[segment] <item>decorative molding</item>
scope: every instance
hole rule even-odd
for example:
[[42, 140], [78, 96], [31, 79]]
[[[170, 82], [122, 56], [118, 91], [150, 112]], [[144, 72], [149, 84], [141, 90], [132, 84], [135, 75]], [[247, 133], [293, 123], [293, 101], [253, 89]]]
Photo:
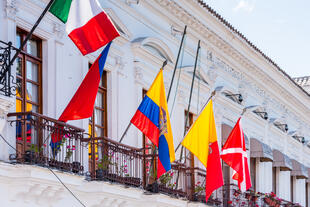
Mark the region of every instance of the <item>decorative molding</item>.
[[58, 23], [54, 23], [53, 26], [53, 33], [56, 34], [59, 39], [62, 39], [64, 36], [65, 32], [64, 29], [65, 31], [63, 24], [62, 25]]
[[[188, 25], [199, 34], [203, 35], [205, 37], [203, 39], [208, 41], [208, 45], [214, 46], [220, 51], [222, 55], [230, 57], [234, 59], [238, 63], [242, 66], [247, 69], [247, 71], [257, 78], [257, 83], [266, 83], [265, 87], [273, 89], [275, 93], [280, 94], [286, 100], [292, 100], [297, 97], [292, 96], [292, 92], [295, 92], [296, 88], [290, 87], [291, 91], [287, 90], [281, 85], [276, 82], [267, 74], [266, 74], [262, 68], [264, 66], [259, 66], [255, 63], [246, 55], [242, 53], [236, 48], [227, 41], [221, 37], [218, 33], [210, 29], [210, 28], [206, 23], [201, 21], [180, 5], [179, 1], [171, 0], [155, 0], [160, 6], [178, 19], [184, 24]], [[211, 53], [209, 51], [208, 60], [214, 60], [217, 66], [223, 69], [234, 77], [238, 80], [245, 80], [245, 75], [240, 72], [235, 70], [224, 62], [218, 58], [214, 58], [214, 54], [210, 58]], [[252, 81], [246, 80], [248, 87], [264, 98], [264, 97], [268, 96], [265, 91]], [[279, 111], [283, 111], [286, 107], [279, 101], [272, 100], [272, 108], [277, 107]], [[307, 112], [309, 110], [306, 103], [300, 101], [295, 101], [301, 111]], [[270, 63], [263, 60], [259, 57], [259, 61], [263, 61], [268, 68], [276, 70]], [[292, 115], [293, 119], [299, 118], [297, 115]], [[283, 76], [283, 80], [286, 81], [288, 80], [281, 74], [279, 74]], [[233, 38], [235, 37], [233, 33], [229, 34]], [[307, 120], [306, 115], [302, 118]], [[302, 114], [300, 112], [299, 116]]]
[[4, 2], [5, 8], [4, 8], [6, 15], [6, 17], [14, 21], [15, 21], [17, 12], [18, 12], [18, 8], [19, 2], [21, 0], [3, 0]]

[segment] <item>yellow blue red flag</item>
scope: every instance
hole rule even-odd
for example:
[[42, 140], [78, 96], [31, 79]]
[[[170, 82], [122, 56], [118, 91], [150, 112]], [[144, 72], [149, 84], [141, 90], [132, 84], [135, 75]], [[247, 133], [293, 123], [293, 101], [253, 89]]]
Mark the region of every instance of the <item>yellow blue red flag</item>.
[[132, 119], [131, 122], [133, 124], [147, 136], [158, 148], [158, 160], [157, 177], [159, 177], [163, 174], [171, 169], [171, 164], [175, 159], [174, 146], [173, 142], [173, 138], [169, 115], [168, 111], [167, 102], [163, 78], [163, 70], [161, 69], [158, 74], [139, 107]]

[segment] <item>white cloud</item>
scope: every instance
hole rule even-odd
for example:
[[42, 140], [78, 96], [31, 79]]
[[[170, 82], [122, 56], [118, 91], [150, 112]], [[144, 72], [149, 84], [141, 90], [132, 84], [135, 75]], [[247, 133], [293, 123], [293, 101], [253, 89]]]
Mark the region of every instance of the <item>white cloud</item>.
[[254, 10], [255, 5], [255, 1], [253, 0], [240, 0], [237, 6], [233, 8], [233, 11], [238, 12], [236, 11], [242, 10], [247, 12], [250, 13]]

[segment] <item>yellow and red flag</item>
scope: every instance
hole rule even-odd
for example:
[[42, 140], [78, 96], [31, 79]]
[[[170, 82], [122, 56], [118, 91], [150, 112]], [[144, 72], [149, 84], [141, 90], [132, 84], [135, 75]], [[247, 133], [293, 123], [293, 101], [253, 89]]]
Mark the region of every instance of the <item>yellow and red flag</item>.
[[182, 140], [182, 145], [185, 147], [197, 157], [206, 168], [206, 185], [205, 183], [206, 191], [206, 202], [214, 190], [215, 190], [223, 185], [223, 179], [221, 166], [220, 159], [219, 149], [217, 139], [216, 129], [215, 124], [214, 117], [212, 100], [210, 100], [192, 126], [186, 135], [183, 141]]

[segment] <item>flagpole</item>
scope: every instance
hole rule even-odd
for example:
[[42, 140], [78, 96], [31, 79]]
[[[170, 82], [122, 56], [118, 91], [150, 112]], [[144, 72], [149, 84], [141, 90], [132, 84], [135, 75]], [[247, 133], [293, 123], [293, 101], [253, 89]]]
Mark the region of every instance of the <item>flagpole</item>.
[[[189, 102], [186, 116], [184, 130], [184, 137], [187, 131], [186, 128], [188, 119], [189, 117], [189, 113], [191, 105], [192, 96], [194, 83], [195, 79], [196, 71], [198, 59], [200, 48], [200, 41], [199, 39], [196, 53], [196, 55], [194, 69], [193, 75], [192, 78], [190, 93]], [[181, 160], [183, 152], [183, 146], [181, 152], [180, 156], [180, 160]]]
[[[184, 137], [187, 131], [186, 129], [187, 123], [187, 121], [189, 117], [189, 112], [191, 104], [192, 95], [195, 78], [197, 65], [197, 64], [200, 48], [200, 41], [199, 39], [196, 53], [196, 55], [194, 69], [194, 70], [192, 78], [190, 93], [189, 101], [186, 117], [184, 129]], [[179, 172], [178, 170], [176, 182], [176, 187], [175, 189], [179, 188], [178, 187], [179, 176]], [[184, 149], [183, 145], [182, 147], [179, 160], [181, 161], [183, 154], [183, 147]]]
[[[123, 140], [130, 127], [132, 123], [130, 121], [122, 135], [120, 140], [119, 141], [120, 144]], [[167, 60], [166, 59], [163, 63], [162, 68], [161, 66], [162, 71], [167, 64]]]
[[47, 12], [51, 6], [52, 4], [55, 0], [50, 0], [50, 1], [45, 8], [43, 12], [42, 12], [40, 16], [37, 20], [32, 28], [23, 41], [19, 49], [15, 54], [12, 59], [12, 61], [11, 59], [8, 66], [5, 70], [0, 77], [0, 83], [4, 76], [16, 59], [32, 35], [34, 31], [37, 27]]
[[[210, 96], [204, 105], [198, 116], [200, 115], [203, 110], [207, 105], [208, 103], [211, 99], [216, 93], [215, 89], [211, 94]], [[182, 140], [181, 140], [176, 149], [175, 152], [177, 152], [179, 148], [181, 145], [181, 144], [183, 141], [185, 137], [185, 134]]]
[[175, 74], [178, 64], [179, 59], [181, 52], [185, 36], [186, 34], [187, 26], [186, 24], [184, 30], [180, 45], [176, 61], [174, 69], [172, 76], [172, 77], [168, 93], [167, 97], [167, 101], [168, 103], [169, 99], [172, 87], [174, 80]]

